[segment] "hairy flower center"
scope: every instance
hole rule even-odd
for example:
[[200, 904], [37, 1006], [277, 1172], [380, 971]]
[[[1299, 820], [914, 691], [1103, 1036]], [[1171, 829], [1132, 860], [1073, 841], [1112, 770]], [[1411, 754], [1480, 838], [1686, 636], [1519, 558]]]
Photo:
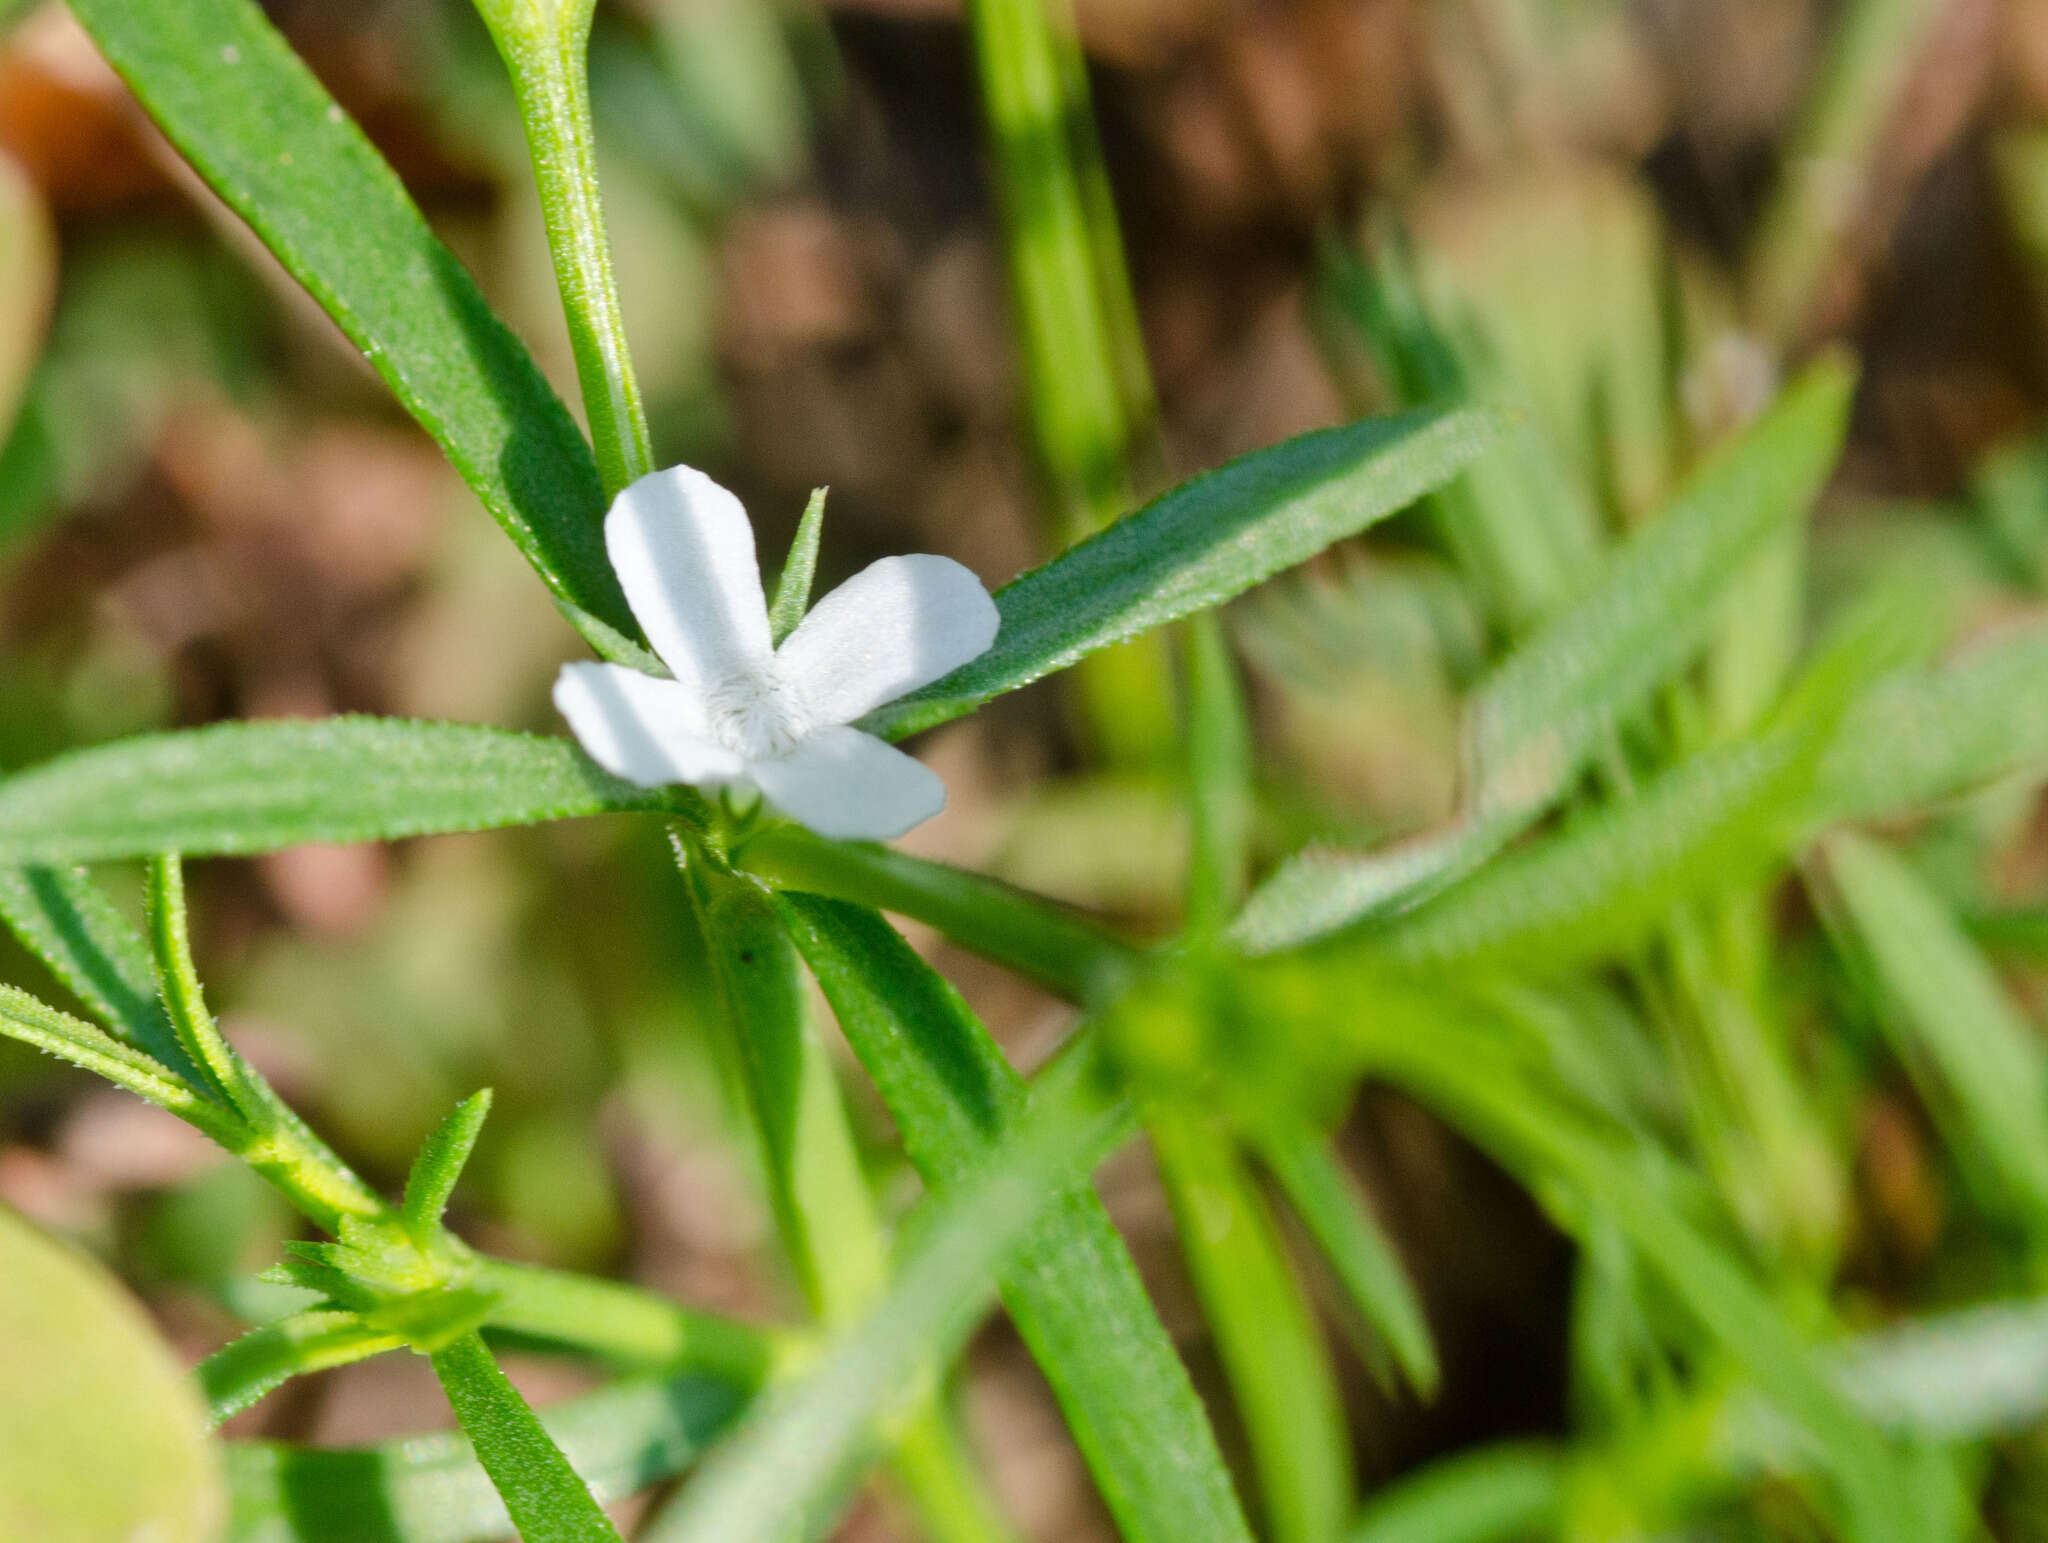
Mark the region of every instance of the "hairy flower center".
[[796, 688], [771, 667], [759, 673], [746, 672], [727, 678], [709, 691], [707, 704], [710, 730], [721, 743], [748, 761], [771, 758], [788, 753], [813, 729], [813, 721]]

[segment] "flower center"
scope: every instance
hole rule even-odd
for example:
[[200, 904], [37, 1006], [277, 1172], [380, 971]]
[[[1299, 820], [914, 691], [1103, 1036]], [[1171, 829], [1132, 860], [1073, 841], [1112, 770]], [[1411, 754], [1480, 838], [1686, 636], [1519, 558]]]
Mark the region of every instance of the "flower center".
[[815, 724], [798, 691], [771, 666], [763, 671], [738, 673], [718, 683], [708, 694], [707, 705], [710, 730], [721, 743], [748, 761], [785, 755], [807, 736]]

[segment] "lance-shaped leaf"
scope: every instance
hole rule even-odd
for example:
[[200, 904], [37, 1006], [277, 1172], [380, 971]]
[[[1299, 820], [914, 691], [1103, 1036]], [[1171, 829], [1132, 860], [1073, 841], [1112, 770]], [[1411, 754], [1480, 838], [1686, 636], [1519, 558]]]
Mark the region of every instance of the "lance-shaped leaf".
[[[1206, 1416], [1118, 1233], [1091, 1187], [1080, 1183], [1055, 1203], [999, 1277], [1006, 1307], [1052, 1387], [1108, 1506], [1131, 1543], [1243, 1543], [1249, 1534]], [[851, 1046], [875, 1082], [920, 1173], [935, 1187], [956, 1181], [1015, 1123], [1029, 1097], [1025, 1084], [959, 995], [873, 910], [810, 895], [782, 894], [775, 909], [821, 985]]]
[[1310, 433], [1249, 455], [1188, 481], [996, 592], [1001, 628], [991, 649], [938, 682], [871, 713], [860, 726], [890, 739], [945, 722], [1102, 648], [1218, 604], [1403, 508], [1456, 474], [1493, 440], [1497, 420], [1485, 410], [1419, 411]]
[[420, 834], [482, 829], [622, 810], [672, 808], [694, 795], [633, 787], [608, 776], [569, 742], [480, 727], [350, 716], [311, 721], [285, 720], [222, 724], [198, 730], [142, 736], [65, 755], [0, 783], [0, 864], [14, 865], [143, 856], [165, 850], [197, 855], [261, 852], [302, 843], [382, 840]]
[[1719, 602], [1765, 540], [1805, 513], [1833, 467], [1845, 429], [1855, 375], [1842, 361], [1828, 358], [1809, 369], [1745, 435], [1705, 463], [1671, 507], [1618, 552], [1592, 590], [1512, 653], [1480, 689], [1468, 709], [1467, 783], [1459, 816], [1449, 826], [1382, 854], [1310, 851], [1284, 865], [1256, 891], [1232, 930], [1239, 942], [1257, 951], [1287, 947], [1427, 894], [1480, 864], [1557, 800], [1610, 727], [1694, 656], [1719, 616]]
[[570, 1462], [499, 1367], [479, 1335], [472, 1331], [431, 1353], [433, 1367], [480, 1462], [502, 1499], [524, 1543], [619, 1543], [619, 1535]]
[[594, 461], [568, 413], [512, 332], [492, 313], [472, 279], [430, 230], [391, 168], [268, 22], [254, 0], [162, 0], [140, 8], [126, 0], [81, 0], [72, 9], [169, 138], [348, 335], [446, 455], [547, 584], [564, 612], [602, 654], [644, 660], [625, 601], [605, 557], [599, 523], [606, 501]]

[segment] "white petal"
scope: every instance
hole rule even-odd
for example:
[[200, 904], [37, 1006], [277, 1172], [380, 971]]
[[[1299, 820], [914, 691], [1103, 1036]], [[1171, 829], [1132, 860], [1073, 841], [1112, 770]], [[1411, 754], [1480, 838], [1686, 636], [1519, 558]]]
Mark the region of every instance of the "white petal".
[[820, 729], [786, 756], [748, 764], [747, 776], [775, 806], [820, 834], [841, 839], [883, 840], [898, 836], [939, 812], [946, 800], [944, 784], [937, 775], [907, 754], [864, 732], [843, 726]]
[[752, 529], [738, 498], [704, 474], [684, 465], [640, 477], [615, 498], [605, 522], [607, 552], [632, 609], [656, 652], [677, 679], [703, 694], [733, 676], [756, 672], [770, 656], [772, 645]]
[[808, 614], [777, 651], [782, 675], [797, 686], [814, 718], [825, 723], [846, 723], [943, 675], [985, 652], [994, 640], [1000, 620], [993, 601], [976, 577], [960, 563], [928, 553], [882, 558], [832, 591]]
[[740, 775], [741, 759], [705, 735], [700, 700], [692, 688], [608, 663], [577, 662], [563, 666], [554, 688], [553, 701], [588, 754], [611, 773], [643, 787], [677, 783], [716, 784]]

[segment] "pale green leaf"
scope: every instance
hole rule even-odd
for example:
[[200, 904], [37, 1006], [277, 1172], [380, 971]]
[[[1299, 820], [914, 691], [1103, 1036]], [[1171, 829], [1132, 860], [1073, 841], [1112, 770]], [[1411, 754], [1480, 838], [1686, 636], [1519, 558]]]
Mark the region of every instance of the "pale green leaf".
[[1718, 604], [1754, 552], [1808, 510], [1835, 461], [1845, 429], [1855, 375], [1841, 360], [1816, 363], [1747, 433], [1706, 461], [1670, 507], [1615, 554], [1599, 581], [1582, 598], [1519, 646], [1480, 688], [1468, 710], [1468, 768], [1460, 813], [1448, 827], [1383, 853], [1364, 855], [1311, 851], [1284, 865], [1255, 892], [1233, 927], [1233, 937], [1256, 952], [1296, 944], [1426, 894], [1476, 867], [1556, 801], [1615, 722], [1693, 657], [1718, 620]]
[[204, 1441], [205, 1415], [193, 1387], [140, 1308], [101, 1267], [38, 1232], [11, 1212], [0, 1208], [0, 1413], [0, 1537], [47, 1543], [91, 1543], [148, 1538], [158, 1543], [212, 1543], [225, 1508], [217, 1456]]

